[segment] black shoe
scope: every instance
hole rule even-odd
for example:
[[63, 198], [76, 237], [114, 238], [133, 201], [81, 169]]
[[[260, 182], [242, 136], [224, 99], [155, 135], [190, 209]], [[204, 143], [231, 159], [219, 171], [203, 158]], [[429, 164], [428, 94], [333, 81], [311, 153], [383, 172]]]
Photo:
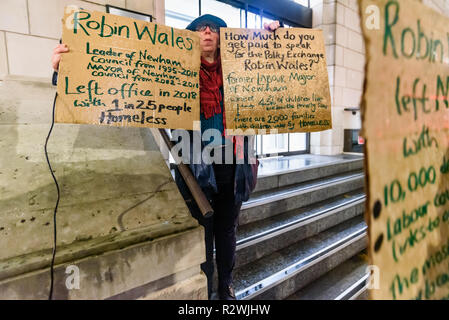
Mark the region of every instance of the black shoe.
[[220, 301], [221, 300], [236, 300], [234, 289], [233, 290], [232, 286], [227, 286], [223, 288], [219, 288], [218, 292]]

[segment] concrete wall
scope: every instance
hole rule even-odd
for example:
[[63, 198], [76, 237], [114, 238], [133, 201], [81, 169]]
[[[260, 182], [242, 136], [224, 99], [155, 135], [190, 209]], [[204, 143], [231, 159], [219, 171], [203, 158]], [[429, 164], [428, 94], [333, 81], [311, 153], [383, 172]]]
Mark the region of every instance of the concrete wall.
[[337, 61], [336, 62], [337, 50], [342, 49], [337, 45], [336, 32], [336, 0], [314, 0], [310, 2], [313, 10], [313, 28], [322, 29], [324, 34], [327, 61], [332, 104], [333, 129], [323, 132], [311, 134], [311, 139], [310, 144], [312, 154], [333, 155], [342, 153], [343, 149], [343, 131], [342, 114], [339, 108], [335, 107], [335, 76]]
[[[311, 5], [313, 9], [313, 27], [322, 29], [325, 36], [327, 59], [333, 105], [333, 130], [320, 133], [312, 133], [311, 138], [311, 154], [333, 155], [342, 153], [344, 145], [344, 129], [361, 129], [361, 122], [360, 111], [355, 115], [348, 111], [344, 111], [345, 108], [356, 108], [360, 106], [363, 89], [365, 61], [365, 46], [361, 29], [358, 4], [358, 0], [311, 0]], [[449, 0], [423, 0], [424, 4], [428, 5], [443, 14], [449, 15]]]
[[324, 30], [329, 78], [331, 88], [333, 125], [333, 129], [320, 133], [311, 134], [311, 153], [316, 154], [333, 155], [342, 153], [344, 144], [344, 129], [360, 129], [361, 124], [359, 112], [355, 117], [351, 112], [343, 110], [347, 107], [359, 107], [362, 92], [364, 64], [364, 47], [357, 7], [357, 0], [347, 0], [343, 1], [337, 0], [317, 0], [310, 2], [314, 12], [313, 27]]
[[[48, 155], [61, 190], [61, 195], [57, 217], [58, 246], [55, 291], [56, 298], [62, 299], [128, 297], [139, 298], [157, 297], [164, 298], [206, 298], [206, 281], [198, 267], [205, 259], [203, 230], [191, 216], [176, 186], [160, 152], [157, 142], [149, 129], [56, 124], [48, 145]], [[49, 287], [49, 267], [53, 243], [53, 212], [56, 201], [56, 189], [45, 158], [44, 145], [51, 123], [53, 99], [56, 89], [50, 84], [51, 72], [50, 57], [61, 33], [61, 19], [65, 4], [75, 4], [86, 9], [105, 11], [105, 3], [153, 15], [164, 22], [164, 1], [116, 0], [1, 0], [0, 5], [0, 166], [0, 298], [46, 298]], [[65, 286], [65, 265], [78, 265], [82, 276], [81, 291], [69, 291]]]
[[90, 0], [86, 1], [80, 0], [1, 0], [0, 5], [0, 80], [4, 79], [6, 75], [31, 77], [49, 80], [53, 71], [49, 67], [49, 60], [53, 49], [57, 44], [61, 36], [61, 19], [66, 5], [75, 5], [85, 9], [94, 10], [105, 12], [105, 5], [108, 4], [148, 14], [154, 15], [157, 21], [164, 21], [164, 2], [152, 0]]

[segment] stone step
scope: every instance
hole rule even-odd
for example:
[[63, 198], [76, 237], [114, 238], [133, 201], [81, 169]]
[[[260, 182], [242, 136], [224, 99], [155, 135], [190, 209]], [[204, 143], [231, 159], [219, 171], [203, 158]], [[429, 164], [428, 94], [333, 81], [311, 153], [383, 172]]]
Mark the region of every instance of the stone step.
[[315, 236], [296, 243], [286, 248], [282, 249], [251, 263], [236, 269], [234, 275], [234, 283], [237, 299], [257, 299], [276, 300], [285, 299], [364, 249], [366, 245], [366, 232], [367, 228], [362, 216], [358, 216], [342, 223]]
[[364, 157], [344, 155], [338, 157], [329, 157], [308, 155], [311, 159], [306, 159], [303, 154], [302, 156], [297, 156], [272, 159], [262, 159], [259, 168], [259, 172], [257, 184], [254, 193], [265, 191], [275, 188], [279, 188], [314, 180], [347, 172], [363, 170], [364, 164]]
[[328, 200], [319, 202], [306, 207], [293, 210], [267, 219], [242, 226], [238, 228], [237, 237], [236, 260], [236, 268], [259, 259], [276, 251], [289, 246], [297, 242], [316, 235], [323, 231], [350, 219], [363, 214], [365, 205], [365, 195], [362, 188], [358, 190], [335, 197]]
[[317, 202], [333, 198], [333, 197], [359, 189], [364, 187], [364, 173], [360, 171], [345, 173], [323, 178], [316, 180], [295, 185], [256, 193], [253, 194], [249, 200], [242, 205], [239, 221], [240, 226], [253, 222], [263, 220], [292, 210], [310, 205]]
[[364, 253], [359, 253], [309, 285], [287, 298], [287, 300], [352, 300], [357, 299], [367, 291], [366, 285], [369, 275], [367, 271], [368, 264]]
[[370, 300], [369, 291], [367, 288], [364, 288], [363, 291], [361, 291], [359, 296], [358, 297], [356, 296], [351, 299], [352, 300]]

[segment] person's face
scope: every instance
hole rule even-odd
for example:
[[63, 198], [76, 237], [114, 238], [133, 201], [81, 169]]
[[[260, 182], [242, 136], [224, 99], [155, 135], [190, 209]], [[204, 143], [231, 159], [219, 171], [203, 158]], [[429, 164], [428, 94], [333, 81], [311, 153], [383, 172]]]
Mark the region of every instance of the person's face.
[[196, 32], [198, 32], [200, 37], [200, 41], [201, 53], [208, 53], [215, 54], [219, 47], [219, 33], [217, 32], [212, 32], [209, 26], [204, 27], [206, 28], [199, 28], [200, 30]]

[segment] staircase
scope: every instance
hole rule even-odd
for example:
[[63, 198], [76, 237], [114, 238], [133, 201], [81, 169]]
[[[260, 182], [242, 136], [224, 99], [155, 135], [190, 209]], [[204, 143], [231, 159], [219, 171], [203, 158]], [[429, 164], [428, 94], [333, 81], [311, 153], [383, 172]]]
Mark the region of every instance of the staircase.
[[351, 299], [365, 297], [366, 263], [360, 254], [367, 246], [367, 228], [363, 216], [365, 203], [363, 161], [362, 157], [347, 155], [335, 157], [326, 157], [310, 155], [262, 160], [257, 187], [250, 200], [242, 205], [237, 238], [236, 261], [234, 272], [234, 288], [238, 300], [255, 299], [273, 300], [288, 299]]

